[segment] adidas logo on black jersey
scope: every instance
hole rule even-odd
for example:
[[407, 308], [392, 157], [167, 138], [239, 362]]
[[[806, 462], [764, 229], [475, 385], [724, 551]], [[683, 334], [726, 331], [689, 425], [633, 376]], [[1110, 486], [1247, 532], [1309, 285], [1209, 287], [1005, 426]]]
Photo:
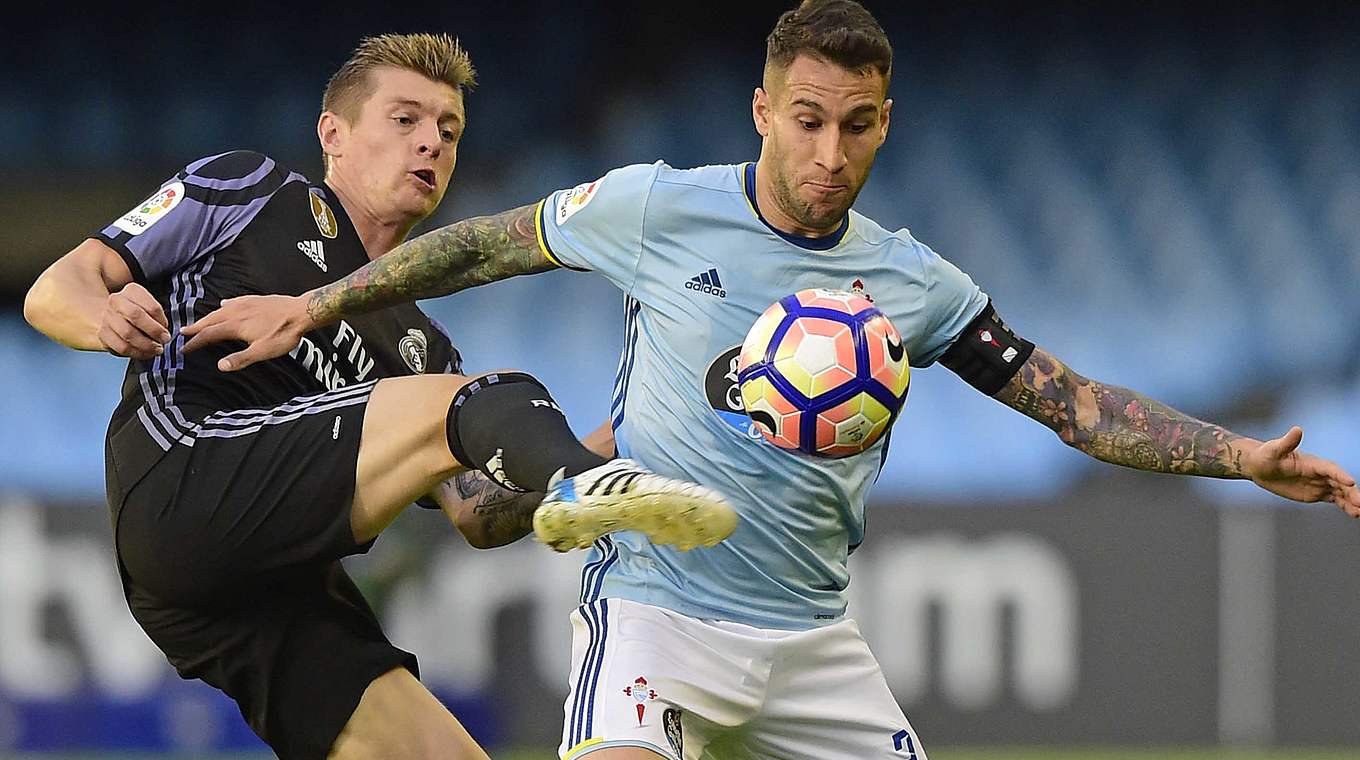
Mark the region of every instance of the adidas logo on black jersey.
[[297, 243], [298, 250], [303, 253], [324, 272], [328, 271], [324, 256], [324, 251], [323, 242], [316, 240], [310, 240], [308, 241], [301, 241]]
[[716, 268], [710, 268], [709, 270], [693, 277], [685, 283], [685, 288], [712, 295], [725, 299], [726, 293], [722, 285]]

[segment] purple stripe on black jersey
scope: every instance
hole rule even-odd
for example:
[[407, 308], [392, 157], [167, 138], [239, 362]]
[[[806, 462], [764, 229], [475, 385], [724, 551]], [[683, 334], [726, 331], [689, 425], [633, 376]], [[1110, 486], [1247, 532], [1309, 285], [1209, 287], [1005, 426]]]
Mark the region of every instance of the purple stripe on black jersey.
[[181, 309], [173, 309], [181, 321], [172, 331], [172, 340], [170, 346], [171, 360], [167, 377], [166, 403], [168, 410], [182, 427], [187, 431], [192, 426], [185, 418], [174, 400], [176, 379], [179, 370], [184, 369], [184, 359], [182, 348], [185, 341], [179, 330], [193, 320], [195, 303], [205, 295], [204, 277], [210, 272], [216, 257], [209, 254], [199, 265], [187, 270], [182, 276], [185, 283], [183, 305]]
[[138, 376], [145, 402], [139, 415], [148, 432], [166, 449], [170, 448], [167, 439], [192, 445], [192, 439], [186, 436], [167, 415], [163, 408], [160, 396], [152, 390], [148, 381], [148, 373], [145, 372]]
[[[241, 206], [220, 206], [206, 204], [193, 198], [185, 198], [163, 219], [159, 220], [139, 235], [123, 239], [122, 244], [135, 259], [145, 276], [152, 280], [166, 276], [191, 264], [201, 256], [218, 251], [231, 244], [268, 203], [273, 195], [266, 195]], [[104, 238], [111, 241], [121, 231], [111, 225], [102, 232]]]
[[[204, 293], [203, 278], [212, 267], [214, 256], [208, 256], [193, 266], [180, 272], [173, 278], [168, 313], [172, 338], [166, 352], [156, 357], [148, 371], [141, 373], [139, 380], [145, 403], [139, 415], [144, 425], [160, 445], [167, 438], [192, 446], [192, 439], [188, 436], [194, 427], [185, 417], [174, 401], [176, 373], [183, 365], [181, 328], [192, 317], [194, 304]], [[162, 448], [168, 448], [168, 442]]]
[[264, 180], [276, 168], [276, 162], [269, 158], [265, 157], [259, 167], [244, 177], [229, 179], [206, 178], [191, 173], [185, 178], [186, 184], [191, 184], [195, 186], [218, 191], [231, 191], [240, 190], [254, 186]]
[[[145, 282], [159, 279], [189, 265], [201, 256], [220, 250], [233, 242], [280, 188], [292, 182], [307, 182], [302, 175], [287, 170], [262, 154], [239, 151], [202, 159], [191, 164], [146, 201], [101, 231], [99, 237], [122, 254], [135, 274]], [[165, 211], [156, 211], [158, 203], [165, 206]]]
[[227, 152], [203, 158], [195, 161], [189, 164], [181, 175], [181, 177], [188, 174], [193, 174], [197, 172], [213, 162], [226, 157], [230, 156], [235, 152]]
[[198, 160], [187, 166], [179, 176], [180, 180], [190, 175], [209, 180], [233, 180], [249, 175], [270, 159], [262, 153], [248, 150], [235, 150]]
[[271, 196], [286, 184], [295, 181], [306, 181], [305, 177], [295, 172], [290, 172], [277, 165], [256, 182], [241, 189], [215, 189], [194, 183], [198, 178], [186, 178], [184, 183], [186, 197], [214, 206], [240, 206], [245, 205], [259, 198]]

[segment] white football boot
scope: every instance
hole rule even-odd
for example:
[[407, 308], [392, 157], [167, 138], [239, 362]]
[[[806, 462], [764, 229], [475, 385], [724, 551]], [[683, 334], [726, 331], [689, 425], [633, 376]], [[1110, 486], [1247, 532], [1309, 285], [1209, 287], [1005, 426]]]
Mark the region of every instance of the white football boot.
[[599, 537], [615, 531], [634, 530], [645, 533], [654, 544], [673, 545], [684, 552], [697, 546], [711, 547], [728, 537], [737, 526], [737, 514], [721, 495], [701, 485], [656, 475], [630, 459], [616, 459], [567, 479], [560, 470], [551, 480], [544, 498], [533, 517], [534, 532], [540, 541], [559, 552], [588, 547]]

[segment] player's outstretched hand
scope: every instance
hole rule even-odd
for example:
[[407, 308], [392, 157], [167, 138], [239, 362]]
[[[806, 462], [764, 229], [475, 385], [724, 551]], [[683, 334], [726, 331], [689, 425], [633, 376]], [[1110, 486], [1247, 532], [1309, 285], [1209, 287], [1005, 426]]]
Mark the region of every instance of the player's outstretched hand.
[[1360, 492], [1353, 477], [1334, 462], [1297, 450], [1303, 435], [1302, 428], [1294, 426], [1280, 438], [1266, 441], [1254, 451], [1247, 454], [1243, 469], [1257, 485], [1280, 496], [1302, 502], [1331, 501], [1352, 517], [1360, 517]]
[[143, 360], [149, 360], [162, 353], [164, 345], [170, 341], [167, 318], [160, 304], [142, 285], [132, 282], [123, 287], [120, 291], [109, 295], [101, 311], [97, 336], [106, 351], [118, 356]]
[[297, 297], [274, 295], [250, 295], [224, 300], [217, 310], [181, 330], [182, 334], [190, 338], [183, 350], [188, 353], [213, 343], [230, 340], [244, 342], [246, 347], [219, 360], [218, 367], [221, 371], [237, 371], [258, 362], [282, 356], [297, 347], [307, 329], [307, 317], [304, 299]]

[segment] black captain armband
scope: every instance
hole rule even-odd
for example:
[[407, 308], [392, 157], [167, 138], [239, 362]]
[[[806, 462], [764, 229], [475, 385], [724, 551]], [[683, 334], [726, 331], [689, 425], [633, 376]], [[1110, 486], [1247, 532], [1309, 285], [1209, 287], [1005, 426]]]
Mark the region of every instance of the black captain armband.
[[971, 321], [938, 362], [958, 375], [966, 382], [990, 397], [1001, 390], [1030, 356], [1035, 348], [1034, 344], [1015, 335], [999, 317], [990, 301], [984, 310]]

